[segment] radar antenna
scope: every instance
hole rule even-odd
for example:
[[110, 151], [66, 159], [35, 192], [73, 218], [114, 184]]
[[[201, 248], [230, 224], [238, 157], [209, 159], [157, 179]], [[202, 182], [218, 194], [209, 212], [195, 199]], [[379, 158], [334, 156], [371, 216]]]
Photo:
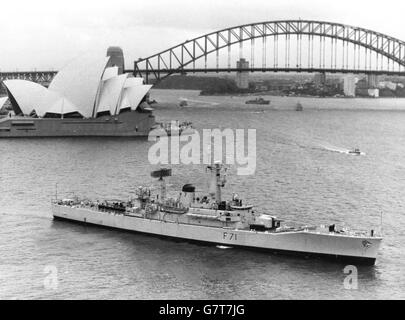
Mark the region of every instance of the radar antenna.
[[[226, 179], [226, 173], [227, 169], [223, 164], [219, 162], [215, 162], [214, 164], [207, 166], [207, 170], [210, 170], [212, 176], [211, 185], [216, 188], [215, 189], [215, 201], [219, 204], [220, 204], [222, 200], [221, 195], [221, 188], [225, 187]], [[224, 172], [224, 175], [221, 175], [222, 172]]]
[[158, 178], [158, 180], [160, 183], [160, 200], [163, 201], [166, 197], [166, 183], [164, 179], [164, 177], [167, 177], [172, 175], [172, 170], [167, 168], [161, 168], [163, 169], [156, 170], [151, 172], [151, 176], [154, 178]]

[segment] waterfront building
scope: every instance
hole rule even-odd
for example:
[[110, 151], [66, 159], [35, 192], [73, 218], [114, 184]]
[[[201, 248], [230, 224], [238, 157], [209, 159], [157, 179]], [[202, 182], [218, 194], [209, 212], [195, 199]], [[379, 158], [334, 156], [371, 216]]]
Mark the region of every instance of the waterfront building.
[[28, 116], [34, 113], [39, 117], [76, 117], [91, 118], [108, 111], [109, 115], [119, 114], [121, 110], [130, 107], [135, 110], [152, 85], [143, 85], [143, 78], [129, 78], [127, 74], [119, 74], [119, 66], [108, 67], [110, 57], [96, 57], [89, 55], [74, 60], [59, 71], [47, 88], [37, 83], [25, 80], [7, 80], [3, 82], [7, 89], [10, 100], [16, 115]]
[[314, 84], [317, 86], [322, 86], [326, 84], [326, 74], [324, 73], [317, 73], [316, 75], [315, 73], [314, 80]]
[[380, 83], [379, 81], [378, 87], [381, 89], [386, 89], [384, 88], [391, 90], [391, 91], [395, 91], [397, 88], [398, 84], [391, 81], [381, 81]]
[[344, 78], [343, 87], [344, 95], [348, 97], [355, 97], [356, 95], [356, 79], [353, 75], [349, 75], [345, 77]]
[[125, 70], [125, 63], [124, 56], [122, 48], [116, 46], [112, 46], [107, 49], [107, 56], [110, 57], [109, 63], [108, 66], [110, 67], [117, 66], [118, 68], [118, 74], [123, 74]]
[[16, 79], [4, 81], [10, 103], [16, 116], [0, 120], [0, 138], [4, 137], [49, 136], [147, 136], [156, 122], [151, 109], [146, 102], [148, 92], [152, 86], [143, 84], [143, 78], [133, 77], [129, 74], [119, 74], [119, 66], [111, 66], [109, 56], [86, 54], [70, 62], [56, 74], [48, 88], [34, 82]]
[[368, 89], [368, 96], [375, 98], [378, 98], [379, 96], [379, 89], [377, 88], [372, 88]]
[[378, 75], [374, 74], [369, 74], [367, 77], [367, 83], [369, 88], [372, 89], [373, 89], [378, 87], [379, 79], [378, 80]]
[[[249, 72], [247, 71], [238, 71], [236, 77], [236, 83], [238, 87], [239, 88], [244, 89], [248, 89], [249, 87]], [[237, 62], [237, 68], [240, 69], [249, 69], [249, 62], [245, 60], [247, 59], [242, 58], [238, 61]]]

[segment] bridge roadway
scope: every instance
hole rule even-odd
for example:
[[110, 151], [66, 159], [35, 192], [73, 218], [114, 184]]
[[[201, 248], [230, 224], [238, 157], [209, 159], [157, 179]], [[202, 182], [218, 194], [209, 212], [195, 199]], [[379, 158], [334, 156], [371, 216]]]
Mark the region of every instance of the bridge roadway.
[[[158, 70], [142, 69], [137, 70], [138, 73], [149, 74], [160, 73], [162, 74], [171, 73], [169, 74], [178, 73], [202, 73], [245, 72], [277, 72], [300, 73], [320, 73], [363, 74], [387, 75], [394, 76], [405, 76], [405, 71], [396, 71], [378, 70], [356, 69], [336, 69], [314, 68], [276, 68], [272, 67], [260, 68], [228, 68], [196, 68], [174, 69], [162, 69]], [[133, 70], [129, 70], [125, 71], [133, 73]]]

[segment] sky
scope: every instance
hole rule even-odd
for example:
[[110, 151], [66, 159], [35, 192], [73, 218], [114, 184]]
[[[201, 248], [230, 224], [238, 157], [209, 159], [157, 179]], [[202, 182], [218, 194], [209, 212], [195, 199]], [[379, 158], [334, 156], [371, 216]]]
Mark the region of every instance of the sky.
[[342, 23], [374, 30], [400, 39], [405, 41], [405, 0], [333, 0], [167, 0], [97, 0], [14, 0], [10, 1], [0, 0], [0, 38], [2, 42], [0, 52], [0, 71], [31, 70], [57, 70], [72, 59], [87, 51], [105, 52], [108, 46], [117, 45], [123, 47], [127, 68], [132, 68], [134, 60], [147, 56], [203, 34], [225, 28], [247, 23], [298, 18]]

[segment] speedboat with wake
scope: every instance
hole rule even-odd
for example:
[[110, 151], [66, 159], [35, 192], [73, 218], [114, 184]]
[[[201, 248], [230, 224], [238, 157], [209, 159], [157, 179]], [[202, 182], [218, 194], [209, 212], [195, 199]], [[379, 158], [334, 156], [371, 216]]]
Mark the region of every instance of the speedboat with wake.
[[354, 148], [356, 149], [350, 150], [348, 152], [349, 154], [356, 155], [361, 155], [361, 152], [359, 148]]

